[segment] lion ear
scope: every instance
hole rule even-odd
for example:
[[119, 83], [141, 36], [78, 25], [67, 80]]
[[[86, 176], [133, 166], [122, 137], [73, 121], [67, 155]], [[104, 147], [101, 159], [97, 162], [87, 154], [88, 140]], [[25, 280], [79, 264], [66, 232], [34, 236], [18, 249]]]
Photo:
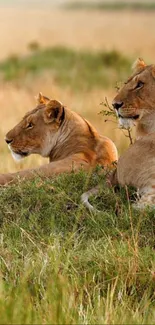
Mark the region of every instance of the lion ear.
[[44, 115], [45, 117], [45, 121], [46, 123], [50, 123], [55, 121], [58, 125], [60, 125], [64, 118], [64, 106], [61, 104], [62, 103], [56, 100], [50, 100], [46, 106]]
[[45, 95], [44, 97], [40, 91], [37, 97], [36, 95], [36, 97], [37, 103], [40, 104], [46, 104], [44, 105], [49, 104], [47, 103], [51, 100], [47, 97]]
[[132, 66], [132, 69], [135, 73], [141, 71], [139, 70], [143, 70], [146, 66], [146, 65], [143, 59], [142, 58], [138, 58], [134, 63]]

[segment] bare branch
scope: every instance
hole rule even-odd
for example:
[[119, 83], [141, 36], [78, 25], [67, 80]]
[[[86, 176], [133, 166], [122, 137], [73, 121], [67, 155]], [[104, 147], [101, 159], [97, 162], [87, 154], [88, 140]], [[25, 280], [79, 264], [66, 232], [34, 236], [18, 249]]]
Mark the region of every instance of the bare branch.
[[[130, 142], [130, 144], [133, 144], [133, 141], [131, 133], [131, 129], [125, 130], [122, 128], [120, 128], [126, 138], [129, 138]], [[128, 134], [125, 134], [125, 132], [126, 130]]]
[[111, 122], [117, 124], [117, 122], [109, 119], [105, 119], [104, 122]]
[[128, 129], [128, 137], [130, 141], [130, 144], [133, 144], [133, 141], [131, 133], [131, 129]]

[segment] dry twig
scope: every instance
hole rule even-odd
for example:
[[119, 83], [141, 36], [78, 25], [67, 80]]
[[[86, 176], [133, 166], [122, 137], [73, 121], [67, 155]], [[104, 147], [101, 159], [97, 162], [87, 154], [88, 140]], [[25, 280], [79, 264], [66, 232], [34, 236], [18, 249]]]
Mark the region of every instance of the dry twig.
[[[114, 117], [116, 121], [111, 120], [107, 119], [103, 120], [106, 122], [110, 122], [117, 123], [115, 122], [119, 119], [118, 118], [109, 103], [107, 97], [105, 97], [105, 101], [100, 103], [100, 105], [104, 105], [106, 107], [103, 110], [98, 113], [101, 114], [104, 116], [109, 116], [107, 117], [111, 116]], [[125, 132], [123, 128], [121, 128], [122, 131], [126, 138], [127, 136], [128, 140], [129, 138], [130, 144], [133, 144], [133, 140], [131, 132], [131, 129], [126, 130], [127, 134], [125, 134]]]

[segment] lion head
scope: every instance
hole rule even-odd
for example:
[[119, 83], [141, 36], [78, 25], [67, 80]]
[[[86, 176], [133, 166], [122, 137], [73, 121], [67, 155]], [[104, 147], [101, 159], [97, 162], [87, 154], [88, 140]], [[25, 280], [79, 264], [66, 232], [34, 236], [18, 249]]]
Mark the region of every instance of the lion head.
[[19, 160], [31, 154], [38, 154], [44, 157], [48, 157], [52, 148], [56, 143], [60, 126], [62, 124], [64, 117], [64, 107], [59, 101], [55, 100], [51, 100], [39, 93], [38, 99], [38, 105], [34, 109], [27, 113], [19, 123], [11, 130], [6, 134], [5, 140], [8, 145], [14, 159]]
[[137, 124], [149, 116], [154, 111], [155, 113], [155, 65], [146, 65], [142, 59], [138, 59], [134, 66], [134, 72], [132, 76], [125, 82], [123, 86], [119, 91], [117, 95], [114, 99], [112, 104], [114, 108], [119, 119], [120, 126], [127, 129]]

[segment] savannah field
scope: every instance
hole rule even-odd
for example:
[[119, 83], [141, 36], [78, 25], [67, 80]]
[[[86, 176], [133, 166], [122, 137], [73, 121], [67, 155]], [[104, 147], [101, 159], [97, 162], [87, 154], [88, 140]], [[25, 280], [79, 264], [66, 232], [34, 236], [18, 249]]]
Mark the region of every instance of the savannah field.
[[[110, 104], [116, 92], [116, 83], [121, 84], [130, 73], [130, 67], [135, 59], [140, 56], [144, 58], [148, 63], [152, 63], [154, 59], [155, 45], [155, 37], [153, 31], [155, 27], [155, 11], [151, 12], [116, 11], [78, 10], [71, 10], [52, 8], [47, 0], [47, 9], [44, 2], [44, 7], [37, 6], [28, 7], [18, 6], [18, 0], [15, 7], [1, 5], [0, 34], [0, 59], [2, 63], [9, 58], [13, 58], [33, 55], [30, 51], [30, 44], [35, 42], [39, 44], [41, 49], [56, 47], [65, 47], [76, 52], [82, 52], [86, 51], [92, 53], [100, 51], [104, 53], [107, 52], [117, 51], [118, 55], [123, 57], [130, 63], [123, 66], [116, 57], [116, 64], [119, 66], [116, 72], [115, 66], [115, 62], [105, 62], [101, 68], [101, 82], [93, 83], [91, 90], [89, 86], [93, 80], [98, 61], [94, 61], [87, 69], [89, 74], [87, 78], [88, 87], [85, 87], [82, 80], [82, 71], [79, 71], [75, 60], [70, 75], [70, 79], [62, 84], [58, 81], [53, 70], [58, 67], [51, 66], [55, 64], [53, 60], [49, 66], [44, 65], [38, 74], [33, 73], [34, 71], [23, 72], [21, 78], [14, 78], [6, 80], [1, 73], [0, 83], [1, 119], [2, 123], [1, 128], [1, 142], [0, 146], [3, 153], [3, 159], [0, 164], [1, 172], [14, 171], [19, 169], [36, 165], [45, 161], [38, 157], [30, 157], [21, 164], [17, 164], [11, 159], [10, 154], [3, 139], [7, 131], [18, 122], [25, 112], [29, 110], [35, 106], [35, 97], [40, 91], [47, 96], [58, 98], [67, 106], [81, 114], [93, 123], [100, 133], [110, 136], [116, 143], [121, 152], [125, 148], [126, 140], [121, 131], [117, 129], [117, 124], [113, 123], [104, 123], [104, 118], [97, 114], [104, 108], [99, 104], [104, 101], [106, 96]], [[78, 76], [81, 72], [81, 77], [80, 81], [81, 85], [80, 90], [76, 89], [76, 80]], [[64, 72], [63, 59], [63, 54], [62, 52], [60, 64]], [[68, 65], [64, 73], [67, 74]], [[59, 68], [59, 74], [61, 77], [61, 72]], [[74, 79], [74, 86], [71, 85]], [[115, 55], [112, 59], [115, 60]]]
[[[30, 182], [19, 182], [15, 185], [0, 188], [0, 324], [155, 324], [155, 220], [154, 211], [137, 212], [132, 209], [131, 203], [135, 198], [135, 189], [122, 189], [116, 193], [106, 187], [104, 174], [98, 166], [91, 176], [81, 170], [77, 174], [63, 175], [51, 180], [36, 179]], [[47, 159], [32, 155], [19, 163], [14, 162], [4, 141], [5, 135], [22, 117], [28, 111], [35, 107], [36, 103], [35, 97], [40, 91], [46, 96], [59, 100], [88, 119], [102, 134], [110, 137], [116, 144], [120, 154], [128, 147], [129, 141], [123, 132], [118, 129], [115, 119], [109, 118], [110, 122], [104, 122], [108, 118], [98, 113], [105, 109], [105, 97], [110, 105], [118, 87], [130, 75], [132, 62], [139, 56], [149, 63], [154, 63], [155, 43], [155, 5], [152, 1], [150, 7], [144, 8], [148, 1], [142, 1], [143, 9], [134, 10], [118, 9], [115, 4], [109, 9], [90, 8], [91, 1], [85, 1], [85, 7], [75, 9], [76, 0], [73, 6], [66, 8], [66, 1], [13, 1], [9, 0], [0, 2], [0, 101], [1, 105], [0, 114], [1, 125], [0, 132], [0, 150], [1, 154], [0, 167], [1, 173], [12, 172], [46, 163]], [[80, 197], [83, 192], [100, 182], [100, 196], [89, 199], [100, 212], [93, 214], [86, 210], [80, 203]]]

